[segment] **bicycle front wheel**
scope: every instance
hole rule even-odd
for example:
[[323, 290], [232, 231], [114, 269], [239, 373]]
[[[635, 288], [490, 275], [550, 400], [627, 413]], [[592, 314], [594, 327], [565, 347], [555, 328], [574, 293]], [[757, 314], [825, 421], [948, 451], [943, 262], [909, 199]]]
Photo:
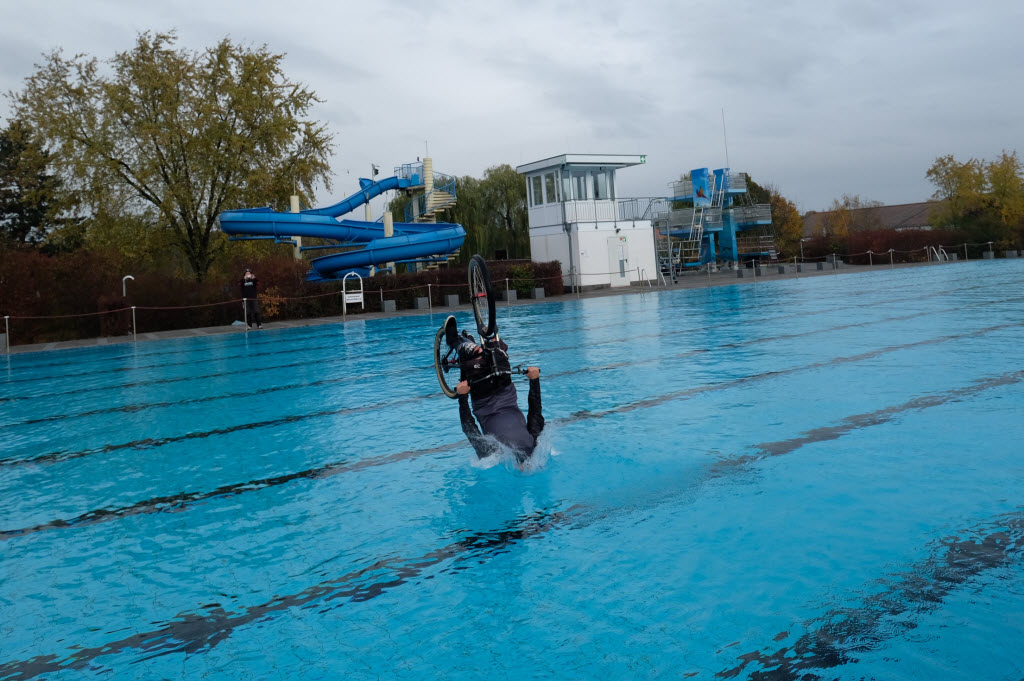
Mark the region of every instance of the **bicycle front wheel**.
[[483, 338], [489, 338], [494, 336], [496, 332], [496, 306], [490, 276], [486, 264], [482, 256], [475, 254], [470, 261], [468, 271], [468, 280], [474, 315], [478, 331]]

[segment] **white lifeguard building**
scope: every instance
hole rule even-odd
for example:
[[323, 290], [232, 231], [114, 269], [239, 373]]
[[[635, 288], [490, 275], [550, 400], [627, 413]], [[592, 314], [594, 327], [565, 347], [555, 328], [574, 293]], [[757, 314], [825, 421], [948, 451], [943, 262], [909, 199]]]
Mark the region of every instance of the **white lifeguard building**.
[[646, 155], [564, 154], [516, 167], [518, 172], [526, 177], [531, 257], [534, 262], [561, 261], [564, 285], [584, 289], [624, 286], [641, 281], [655, 281], [658, 276], [654, 231], [652, 225], [652, 211], [657, 199], [621, 199], [616, 196], [616, 170], [646, 163]]

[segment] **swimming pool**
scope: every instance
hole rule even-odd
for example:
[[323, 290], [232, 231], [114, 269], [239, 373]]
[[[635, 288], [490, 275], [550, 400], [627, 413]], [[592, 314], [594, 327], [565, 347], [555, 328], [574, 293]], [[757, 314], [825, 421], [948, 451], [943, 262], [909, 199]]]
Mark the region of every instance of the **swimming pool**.
[[460, 430], [456, 404], [439, 393], [429, 354], [438, 315], [6, 357], [0, 401], [0, 679], [378, 679], [872, 678], [1020, 679], [1024, 602], [1024, 418], [1024, 261], [991, 261], [500, 308], [499, 323], [514, 360], [541, 366], [547, 439], [534, 470], [478, 465]]

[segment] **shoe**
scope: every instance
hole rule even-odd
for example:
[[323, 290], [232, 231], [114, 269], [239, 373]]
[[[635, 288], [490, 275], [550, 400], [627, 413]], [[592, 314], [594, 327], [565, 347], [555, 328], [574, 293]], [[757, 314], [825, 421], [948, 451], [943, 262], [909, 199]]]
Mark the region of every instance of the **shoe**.
[[262, 330], [262, 325], [260, 324], [258, 324], [257, 327], [258, 330]]
[[449, 347], [454, 349], [462, 342], [458, 333], [457, 324], [456, 320], [454, 316], [448, 316], [444, 324], [446, 342]]

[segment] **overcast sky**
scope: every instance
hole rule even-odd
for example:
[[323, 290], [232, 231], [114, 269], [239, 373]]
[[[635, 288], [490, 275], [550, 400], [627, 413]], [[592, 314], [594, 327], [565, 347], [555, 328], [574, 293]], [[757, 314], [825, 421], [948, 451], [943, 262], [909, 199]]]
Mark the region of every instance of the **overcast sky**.
[[[27, 2], [1, 0], [0, 5], [0, 91], [18, 90], [44, 52], [61, 47], [67, 55], [83, 52], [103, 59], [133, 46], [137, 32], [177, 30], [182, 46], [200, 50], [224, 37], [286, 53], [285, 73], [311, 87], [325, 101], [313, 111], [336, 137], [334, 197], [350, 194], [372, 161], [386, 170], [429, 152], [439, 172], [480, 177], [488, 166], [507, 162], [513, 166], [564, 153], [647, 154], [647, 165], [619, 171], [619, 196], [664, 196], [669, 182], [691, 168], [726, 166], [726, 141], [729, 165], [762, 184], [773, 183], [803, 211], [823, 209], [844, 193], [889, 204], [923, 201], [933, 193], [924, 173], [938, 155], [994, 159], [1003, 149], [1024, 151], [1024, 3], [1019, 1], [841, 2], [528, 2], [303, 2], [161, 0], [157, 3], [66, 0]], [[8, 118], [9, 100], [0, 100], [0, 118]]]

